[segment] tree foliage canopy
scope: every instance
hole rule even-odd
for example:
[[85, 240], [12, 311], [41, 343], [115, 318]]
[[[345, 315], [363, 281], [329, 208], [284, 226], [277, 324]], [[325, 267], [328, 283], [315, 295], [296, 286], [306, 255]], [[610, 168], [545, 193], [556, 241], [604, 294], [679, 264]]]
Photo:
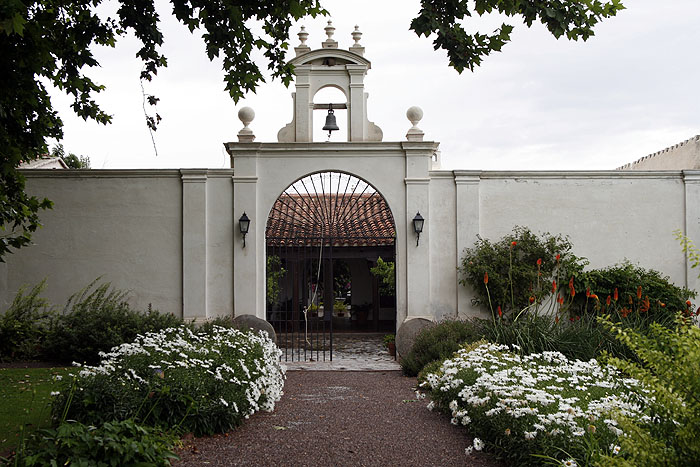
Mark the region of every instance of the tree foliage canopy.
[[475, 15], [482, 16], [498, 13], [511, 17], [519, 16], [529, 28], [535, 21], [540, 21], [557, 38], [565, 35], [569, 40], [587, 39], [594, 35], [593, 27], [604, 18], [611, 17], [624, 8], [620, 0], [603, 1], [599, 0], [421, 0], [421, 9], [419, 14], [411, 23], [410, 28], [420, 36], [435, 34], [434, 45], [435, 50], [442, 49], [446, 50], [452, 67], [460, 73], [467, 68], [473, 71], [474, 67], [480, 65], [484, 57], [489, 55], [492, 51], [500, 51], [503, 46], [510, 41], [514, 26], [504, 23], [490, 34], [484, 34], [477, 31], [469, 33], [462, 27], [466, 19]]
[[81, 155], [79, 156], [73, 153], [66, 154], [63, 144], [59, 143], [52, 148], [50, 152], [51, 156], [60, 157], [64, 162], [70, 169], [90, 169], [90, 157]]
[[[63, 123], [52, 106], [47, 83], [73, 97], [72, 109], [81, 117], [107, 125], [112, 119], [95, 101], [95, 95], [105, 89], [86, 74], [93, 67], [99, 66], [91, 47], [96, 45], [114, 47], [118, 38], [131, 31], [142, 45], [136, 55], [145, 63], [140, 78], [150, 81], [168, 61], [160, 51], [163, 39], [154, 0], [117, 0], [118, 9], [115, 17], [107, 17], [97, 12], [104, 0], [4, 0], [0, 5], [0, 230], [0, 262], [4, 255], [29, 243], [31, 233], [39, 227], [38, 210], [52, 207], [50, 201], [25, 194], [25, 178], [16, 170], [21, 162], [47, 152], [47, 138], [61, 139]], [[211, 59], [222, 56], [225, 88], [235, 102], [265, 81], [262, 71], [250, 56], [254, 49], [262, 50], [273, 79], [279, 79], [287, 86], [292, 80], [292, 69], [285, 59], [292, 22], [306, 16], [327, 13], [317, 0], [258, 1], [254, 0], [170, 0], [174, 16], [192, 32], [201, 29], [207, 56]], [[422, 0], [420, 12], [410, 26], [419, 35], [436, 35], [434, 46], [447, 50], [451, 65], [459, 72], [480, 64], [483, 57], [502, 48], [509, 39], [513, 27], [505, 24], [491, 34], [467, 33], [461, 25], [470, 16], [498, 12], [511, 16], [521, 15], [528, 26], [538, 19], [557, 37], [564, 35], [571, 39], [586, 39], [592, 35], [595, 24], [623, 8], [619, 0]], [[147, 125], [154, 129], [161, 117], [147, 116]], [[145, 96], [150, 105], [155, 105], [159, 99], [154, 96]], [[262, 34], [254, 32], [253, 24], [261, 26]]]

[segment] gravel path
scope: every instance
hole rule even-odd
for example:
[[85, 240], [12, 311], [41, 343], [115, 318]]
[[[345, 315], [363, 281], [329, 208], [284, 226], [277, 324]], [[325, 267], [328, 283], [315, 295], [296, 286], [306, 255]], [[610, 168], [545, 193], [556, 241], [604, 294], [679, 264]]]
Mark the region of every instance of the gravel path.
[[460, 465], [492, 467], [502, 465], [485, 454], [477, 452], [466, 458], [464, 450], [472, 442], [465, 429], [451, 425], [446, 415], [426, 410], [426, 400], [416, 401], [414, 390], [416, 379], [404, 377], [397, 371], [356, 372], [328, 371], [321, 372], [289, 371], [284, 390], [285, 394], [273, 413], [257, 413], [240, 428], [229, 434], [186, 440], [179, 454], [183, 460], [175, 465], [186, 466], [217, 465], [304, 466], [380, 466], [392, 465], [411, 466], [445, 466]]

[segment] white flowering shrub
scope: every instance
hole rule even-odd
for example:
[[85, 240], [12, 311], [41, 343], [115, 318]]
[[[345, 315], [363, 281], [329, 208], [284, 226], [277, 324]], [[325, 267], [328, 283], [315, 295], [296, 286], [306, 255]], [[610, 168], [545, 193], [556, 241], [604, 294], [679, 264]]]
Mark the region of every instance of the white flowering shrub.
[[73, 380], [54, 401], [54, 415], [59, 419], [72, 419], [91, 424], [132, 418], [142, 424], [165, 427], [199, 435], [228, 431], [259, 410], [272, 411], [276, 402], [281, 398], [285, 375], [279, 361], [280, 351], [265, 333], [244, 332], [234, 329], [214, 326], [208, 334], [198, 334], [185, 327], [171, 328], [158, 332], [138, 336], [134, 342], [115, 347], [108, 353], [102, 353], [99, 366], [83, 366]]
[[473, 449], [488, 448], [517, 465], [541, 465], [545, 460], [565, 465], [588, 465], [600, 452], [619, 454], [619, 438], [623, 433], [610, 413], [614, 410], [627, 416], [645, 422], [649, 420], [643, 409], [646, 405], [645, 394], [636, 380], [619, 377], [612, 368], [602, 367], [594, 360], [589, 361], [569, 360], [557, 351], [520, 356], [502, 345], [486, 343], [474, 348], [465, 347], [443, 363], [438, 371], [426, 375], [421, 387], [428, 391], [432, 400], [428, 406], [450, 412], [452, 424], [467, 426], [471, 434], [479, 438]]

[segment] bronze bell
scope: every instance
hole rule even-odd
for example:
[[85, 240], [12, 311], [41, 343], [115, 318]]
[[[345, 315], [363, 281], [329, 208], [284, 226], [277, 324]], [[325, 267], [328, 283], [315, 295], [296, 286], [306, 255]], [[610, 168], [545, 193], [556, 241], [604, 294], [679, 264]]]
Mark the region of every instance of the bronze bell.
[[326, 118], [326, 122], [323, 128], [324, 131], [328, 131], [329, 133], [329, 138], [330, 140], [331, 132], [334, 131], [339, 130], [339, 127], [337, 126], [335, 114], [331, 106], [328, 111], [328, 114]]

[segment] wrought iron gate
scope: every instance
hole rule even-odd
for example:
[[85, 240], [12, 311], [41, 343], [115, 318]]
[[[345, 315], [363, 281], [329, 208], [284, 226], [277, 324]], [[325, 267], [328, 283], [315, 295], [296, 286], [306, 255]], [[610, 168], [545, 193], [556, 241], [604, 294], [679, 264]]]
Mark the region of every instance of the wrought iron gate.
[[286, 361], [324, 361], [333, 359], [333, 315], [343, 314], [347, 299], [334, 284], [337, 280], [333, 271], [336, 252], [342, 251], [346, 253], [356, 247], [393, 247], [395, 236], [393, 217], [384, 199], [372, 186], [356, 177], [338, 172], [320, 172], [301, 179], [288, 187], [276, 201], [269, 216], [266, 229], [267, 259], [266, 289], [267, 297], [267, 319], [275, 329]]

